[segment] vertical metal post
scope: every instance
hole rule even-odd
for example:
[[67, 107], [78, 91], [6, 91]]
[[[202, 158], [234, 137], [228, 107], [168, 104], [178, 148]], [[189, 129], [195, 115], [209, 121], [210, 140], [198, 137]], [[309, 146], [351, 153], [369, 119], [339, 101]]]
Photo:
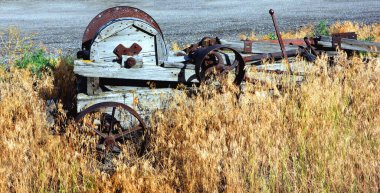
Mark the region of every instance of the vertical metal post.
[[274, 10], [272, 9], [270, 9], [269, 12], [272, 18], [273, 23], [275, 28], [276, 33], [281, 49], [283, 59], [284, 58], [287, 65], [288, 69], [291, 75], [292, 74], [293, 74], [290, 66], [284, 45], [280, 30], [279, 30], [276, 19], [274, 14]]

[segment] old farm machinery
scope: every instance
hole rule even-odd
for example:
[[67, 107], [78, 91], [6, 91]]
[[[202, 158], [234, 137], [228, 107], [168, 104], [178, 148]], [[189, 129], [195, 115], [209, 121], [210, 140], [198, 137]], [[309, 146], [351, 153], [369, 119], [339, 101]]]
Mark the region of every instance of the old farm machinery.
[[[132, 7], [122, 6], [108, 9], [95, 16], [85, 30], [82, 41], [82, 50], [78, 52], [78, 58], [75, 62], [74, 71], [78, 78], [77, 110], [79, 113], [76, 119], [82, 129], [87, 129], [97, 136], [97, 150], [108, 152], [120, 152], [120, 145], [133, 142], [137, 154], [141, 154], [144, 149], [143, 140], [139, 140], [147, 126], [147, 117], [153, 110], [165, 107], [163, 96], [168, 97], [180, 83], [189, 87], [207, 82], [212, 77], [216, 78], [225, 77], [228, 73], [236, 85], [249, 80], [245, 73], [245, 65], [258, 65], [257, 70], [270, 71], [277, 73], [287, 72], [296, 74], [303, 73], [305, 69], [300, 72], [294, 72], [294, 67], [287, 62], [263, 68], [260, 64], [262, 59], [269, 58], [280, 60], [291, 56], [302, 55], [309, 61], [313, 61], [318, 52], [316, 48], [326, 46], [328, 41], [333, 42], [332, 47], [341, 46], [350, 39], [354, 39], [356, 34], [343, 34], [331, 39], [325, 37], [297, 40], [282, 40], [281, 36], [276, 23], [273, 10], [270, 11], [279, 40], [279, 44], [275, 42], [231, 41], [207, 37], [185, 49], [177, 53], [170, 52], [167, 48], [162, 30], [154, 19], [143, 11]], [[156, 89], [149, 89], [153, 84]]]

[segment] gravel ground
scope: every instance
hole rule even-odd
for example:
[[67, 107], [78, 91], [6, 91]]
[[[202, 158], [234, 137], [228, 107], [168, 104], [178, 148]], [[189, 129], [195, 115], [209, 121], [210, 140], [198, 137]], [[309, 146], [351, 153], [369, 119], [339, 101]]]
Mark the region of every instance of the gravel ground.
[[180, 1], [171, 0], [125, 1], [112, 0], [108, 1], [80, 0], [72, 1], [68, 0], [40, 1], [18, 1], [0, 0], [0, 31], [10, 26], [17, 26], [25, 33], [37, 33], [35, 40], [43, 43], [50, 49], [61, 49], [65, 52], [74, 53], [80, 48], [83, 32], [90, 20], [101, 11], [112, 6], [125, 5], [137, 7], [152, 15], [161, 27], [168, 42], [190, 43], [199, 40], [205, 36], [217, 36], [226, 39], [237, 39], [241, 33], [249, 33], [253, 31], [262, 34], [274, 31], [268, 11], [272, 7], [276, 12], [278, 21], [282, 30], [294, 29], [309, 23], [316, 23], [324, 18], [330, 23], [339, 20], [350, 20], [368, 23], [380, 22], [380, 0], [256, 0], [206, 0]]

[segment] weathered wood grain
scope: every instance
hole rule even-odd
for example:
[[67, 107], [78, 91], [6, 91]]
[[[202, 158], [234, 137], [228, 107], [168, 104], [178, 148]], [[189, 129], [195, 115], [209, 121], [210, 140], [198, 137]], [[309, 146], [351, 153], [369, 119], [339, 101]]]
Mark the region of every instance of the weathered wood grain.
[[332, 42], [324, 41], [318, 41], [317, 44], [319, 47], [326, 48], [332, 48]]
[[74, 73], [86, 77], [112, 78], [117, 79], [125, 79], [155, 81], [167, 81], [171, 82], [192, 83], [199, 83], [196, 77], [195, 70], [191, 69], [165, 68], [160, 66], [145, 66], [144, 64], [142, 68], [132, 68], [128, 69], [124, 68], [121, 68], [119, 64], [115, 63], [100, 63], [86, 62], [82, 60], [75, 60]]
[[287, 72], [287, 65], [283, 63], [268, 64], [249, 67], [247, 70], [249, 72], [246, 74], [248, 81], [260, 82], [272, 85], [283, 85], [288, 82], [296, 82], [298, 83], [303, 81], [306, 74], [312, 68], [312, 64], [309, 64], [305, 62], [295, 62], [290, 64], [291, 68], [294, 75], [290, 75], [286, 74]]
[[[274, 43], [262, 42], [254, 41], [252, 45], [252, 53], [268, 53], [281, 52], [281, 49], [279, 44]], [[227, 46], [235, 49], [239, 51], [243, 51], [244, 49], [244, 42], [242, 41], [232, 41], [220, 40], [222, 45], [226, 45]], [[287, 45], [286, 44], [285, 49], [288, 51], [293, 50], [297, 50], [299, 46]]]
[[379, 42], [375, 42], [359, 41], [360, 40], [342, 38], [341, 41], [341, 47], [342, 49], [358, 51], [372, 52], [376, 53], [380, 53], [380, 44]]
[[98, 34], [91, 46], [90, 59], [99, 62], [112, 62], [116, 57], [113, 51], [119, 44], [121, 44], [128, 48], [134, 43], [138, 44], [142, 47], [142, 51], [137, 56], [142, 57], [146, 60], [146, 65], [158, 65], [160, 60], [166, 60], [167, 56], [167, 52], [165, 43], [161, 34], [148, 24], [140, 20], [129, 18], [121, 18], [116, 21], [114, 21], [103, 28]]
[[[287, 66], [285, 63], [276, 63], [274, 64], [268, 64], [255, 66], [252, 68], [259, 70], [274, 71], [281, 72], [286, 72], [288, 71]], [[312, 67], [312, 64], [309, 64], [305, 62], [294, 62], [289, 64], [293, 73], [302, 74], [306, 74], [308, 70]]]
[[[362, 41], [354, 39], [343, 38], [341, 39], [340, 48], [344, 50], [361, 51], [369, 52], [380, 53], [380, 43], [378, 42], [374, 42]], [[317, 44], [318, 44], [318, 46], [325, 48], [333, 48], [332, 43], [332, 37], [330, 36], [321, 36], [320, 39]]]
[[171, 68], [184, 69], [188, 69], [195, 70], [195, 65], [193, 64], [186, 64], [179, 62], [164, 62], [162, 66], [162, 67], [167, 68]]
[[95, 104], [103, 102], [117, 102], [125, 104], [129, 106], [135, 110], [140, 114], [146, 114], [154, 110], [160, 109], [164, 108], [171, 96], [176, 92], [181, 92], [174, 89], [164, 88], [166, 89], [143, 89], [135, 88], [131, 87], [131, 89], [126, 89], [122, 91], [117, 91], [103, 92], [96, 95], [88, 95], [81, 93], [77, 95], [77, 113]]

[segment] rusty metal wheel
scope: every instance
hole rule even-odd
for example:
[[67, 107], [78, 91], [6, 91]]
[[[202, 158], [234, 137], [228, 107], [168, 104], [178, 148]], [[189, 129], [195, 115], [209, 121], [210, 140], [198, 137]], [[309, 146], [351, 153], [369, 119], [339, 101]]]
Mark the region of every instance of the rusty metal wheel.
[[89, 107], [81, 112], [76, 118], [76, 120], [82, 132], [95, 137], [96, 141], [96, 148], [98, 156], [101, 160], [107, 159], [110, 154], [119, 154], [123, 149], [127, 149], [130, 154], [142, 155], [145, 149], [144, 131], [146, 130], [146, 126], [142, 118], [138, 114], [137, 112], [125, 104], [113, 102], [102, 102]]
[[211, 78], [219, 78], [223, 77], [231, 71], [234, 75], [234, 84], [239, 85], [243, 81], [245, 73], [244, 66], [245, 68], [245, 63], [240, 53], [233, 49], [222, 45], [214, 45], [209, 47], [201, 48], [197, 49], [192, 56], [195, 62], [195, 68], [196, 74], [201, 83]]

